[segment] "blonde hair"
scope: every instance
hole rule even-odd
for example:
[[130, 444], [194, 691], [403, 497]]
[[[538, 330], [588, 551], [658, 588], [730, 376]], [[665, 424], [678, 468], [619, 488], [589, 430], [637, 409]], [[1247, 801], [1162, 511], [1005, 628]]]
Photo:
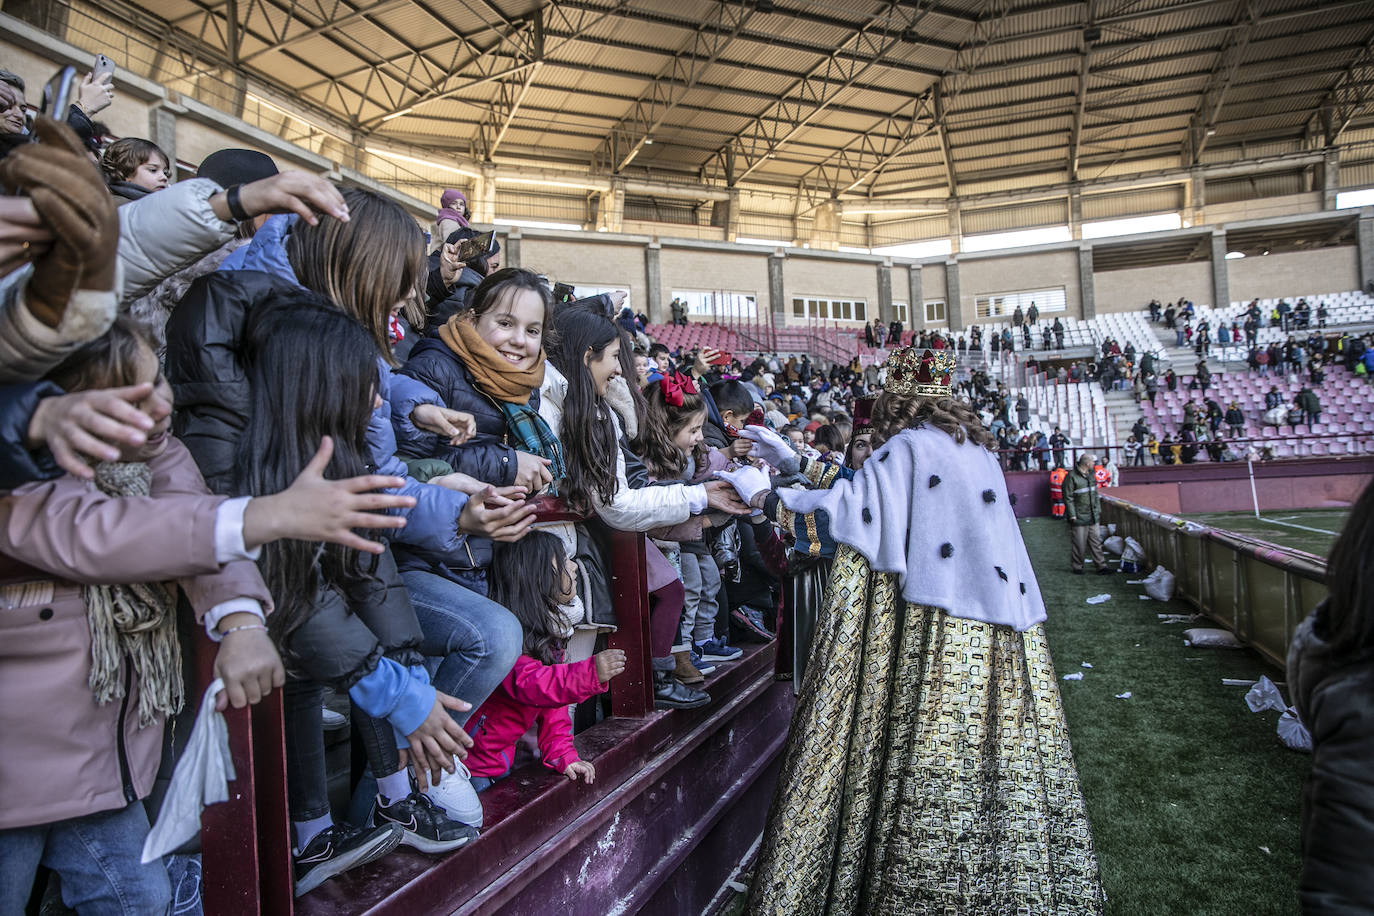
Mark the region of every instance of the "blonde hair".
[[874, 450], [904, 429], [930, 426], [946, 433], [959, 443], [970, 441], [989, 450], [996, 448], [996, 438], [983, 426], [980, 418], [970, 405], [951, 396], [936, 397], [916, 395], [903, 395], [885, 392], [878, 397], [871, 414], [872, 432], [871, 443]]

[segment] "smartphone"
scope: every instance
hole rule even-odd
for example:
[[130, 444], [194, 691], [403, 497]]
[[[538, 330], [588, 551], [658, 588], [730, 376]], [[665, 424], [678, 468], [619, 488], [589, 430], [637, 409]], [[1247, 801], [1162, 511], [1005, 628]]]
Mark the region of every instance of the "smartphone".
[[115, 65], [112, 59], [103, 54], [98, 54], [95, 59], [92, 74], [93, 81], [98, 80], [106, 74], [114, 75], [115, 69]]
[[76, 79], [76, 69], [70, 66], [63, 66], [45, 85], [40, 113], [48, 115], [59, 121], [65, 120], [73, 96]]
[[457, 256], [459, 261], [465, 262], [477, 257], [488, 253], [491, 249], [494, 239], [494, 231], [482, 232], [472, 238], [462, 240], [457, 243]]

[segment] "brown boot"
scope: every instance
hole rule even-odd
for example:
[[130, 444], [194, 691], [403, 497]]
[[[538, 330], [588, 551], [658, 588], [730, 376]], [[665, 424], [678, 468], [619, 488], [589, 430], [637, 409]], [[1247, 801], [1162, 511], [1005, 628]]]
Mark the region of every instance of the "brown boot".
[[672, 652], [676, 664], [674, 675], [678, 681], [686, 685], [694, 685], [704, 683], [705, 677], [691, 662], [689, 649]]

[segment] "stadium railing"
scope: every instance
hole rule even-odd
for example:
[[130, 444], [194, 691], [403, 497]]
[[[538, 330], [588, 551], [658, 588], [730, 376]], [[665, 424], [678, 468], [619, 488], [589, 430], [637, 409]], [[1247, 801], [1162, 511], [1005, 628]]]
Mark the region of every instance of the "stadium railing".
[[1160, 564], [1176, 575], [1176, 594], [1195, 606], [1199, 611], [1230, 629], [1237, 637], [1283, 668], [1293, 631], [1327, 593], [1325, 582], [1326, 564], [1323, 558], [1294, 549], [1281, 547], [1154, 510], [1103, 493], [1103, 522], [1116, 524], [1116, 534], [1135, 538], [1145, 551], [1146, 569]]
[[[201, 835], [203, 912], [207, 916], [249, 913], [268, 913], [289, 916], [295, 910], [286, 790], [285, 751], [281, 691], [275, 691], [255, 707], [225, 711], [235, 778], [230, 784], [230, 799], [203, 810]], [[645, 534], [606, 529], [609, 580], [618, 629], [609, 638], [610, 647], [626, 651], [628, 669], [610, 683], [611, 717], [641, 718], [653, 711]], [[197, 692], [187, 694], [198, 698], [213, 679], [214, 646], [202, 632], [199, 637], [196, 668]], [[583, 517], [558, 508], [540, 510], [537, 522], [583, 521]]]

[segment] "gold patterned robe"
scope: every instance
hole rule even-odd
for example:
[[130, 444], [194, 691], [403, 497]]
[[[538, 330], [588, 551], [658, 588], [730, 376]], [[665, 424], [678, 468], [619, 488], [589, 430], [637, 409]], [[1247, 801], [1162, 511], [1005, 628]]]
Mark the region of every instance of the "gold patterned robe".
[[841, 544], [832, 570], [746, 909], [755, 916], [938, 914], [946, 916], [1101, 913], [1104, 904], [1091, 834], [1068, 738], [1054, 670], [1039, 624], [1025, 631], [954, 616], [903, 600], [895, 573], [874, 573], [860, 552]]

